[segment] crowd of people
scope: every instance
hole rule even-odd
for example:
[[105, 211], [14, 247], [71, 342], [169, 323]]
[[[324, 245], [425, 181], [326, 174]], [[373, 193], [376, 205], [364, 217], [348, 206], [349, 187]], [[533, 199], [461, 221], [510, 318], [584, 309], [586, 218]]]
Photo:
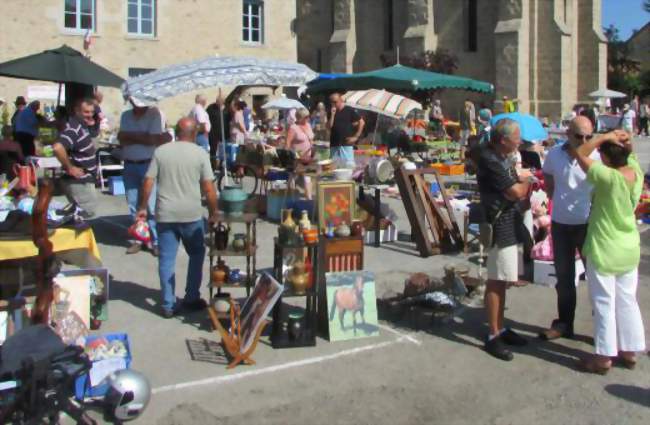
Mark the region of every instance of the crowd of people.
[[[552, 221], [552, 237], [555, 263], [558, 316], [539, 337], [548, 340], [573, 337], [576, 302], [576, 251], [586, 264], [586, 274], [594, 315], [594, 355], [581, 360], [580, 366], [586, 371], [603, 374], [608, 372], [614, 358], [628, 368], [635, 367], [637, 353], [645, 350], [645, 334], [636, 295], [640, 254], [640, 240], [636, 222], [635, 209], [641, 194], [644, 176], [633, 152], [629, 133], [623, 130], [596, 135], [591, 121], [582, 115], [571, 120], [568, 132], [568, 142], [550, 150], [543, 168], [545, 186], [553, 202]], [[477, 179], [486, 222], [490, 224], [493, 232], [488, 251], [485, 305], [489, 330], [484, 347], [488, 353], [502, 360], [512, 360], [513, 355], [508, 346], [524, 346], [529, 342], [513, 330], [504, 326], [506, 288], [519, 284], [519, 244], [523, 243], [527, 231], [523, 225], [522, 211], [528, 209], [533, 176], [528, 170], [518, 170], [510, 159], [517, 151], [521, 143], [521, 132], [517, 122], [503, 118], [492, 130], [490, 140], [479, 147]]]

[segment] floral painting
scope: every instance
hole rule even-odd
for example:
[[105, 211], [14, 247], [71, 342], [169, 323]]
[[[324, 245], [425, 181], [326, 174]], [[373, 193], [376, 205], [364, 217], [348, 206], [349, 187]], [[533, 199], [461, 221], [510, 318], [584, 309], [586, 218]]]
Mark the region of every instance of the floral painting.
[[352, 221], [354, 217], [355, 199], [355, 192], [354, 183], [344, 183], [337, 182], [333, 183], [320, 183], [318, 187], [319, 223], [320, 230], [325, 230], [329, 224], [335, 227], [344, 222], [349, 225]]

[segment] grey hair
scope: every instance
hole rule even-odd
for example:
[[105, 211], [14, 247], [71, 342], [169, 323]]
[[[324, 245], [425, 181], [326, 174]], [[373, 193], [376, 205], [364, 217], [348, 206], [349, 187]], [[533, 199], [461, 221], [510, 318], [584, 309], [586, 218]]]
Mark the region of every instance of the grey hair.
[[496, 125], [492, 128], [490, 138], [490, 142], [494, 144], [499, 143], [502, 139], [510, 136], [519, 128], [519, 124], [515, 121], [509, 118], [505, 118], [498, 121]]
[[299, 108], [296, 112], [296, 120], [298, 121], [306, 117], [309, 117], [310, 115], [308, 110], [304, 108]]

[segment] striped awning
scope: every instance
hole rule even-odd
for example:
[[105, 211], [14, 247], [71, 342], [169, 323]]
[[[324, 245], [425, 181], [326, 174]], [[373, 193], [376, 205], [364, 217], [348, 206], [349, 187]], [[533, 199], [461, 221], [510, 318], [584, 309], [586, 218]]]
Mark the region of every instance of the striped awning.
[[403, 119], [414, 109], [422, 109], [422, 105], [415, 101], [405, 97], [382, 90], [372, 89], [359, 91], [350, 91], [343, 95], [344, 102], [349, 106], [354, 108], [366, 110], [399, 119]]

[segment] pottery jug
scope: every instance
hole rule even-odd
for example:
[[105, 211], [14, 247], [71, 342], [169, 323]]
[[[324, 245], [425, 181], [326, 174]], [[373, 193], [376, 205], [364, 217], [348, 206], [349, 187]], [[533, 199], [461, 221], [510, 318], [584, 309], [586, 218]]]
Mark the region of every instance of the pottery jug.
[[243, 251], [246, 247], [247, 242], [246, 239], [246, 235], [242, 233], [234, 234], [234, 238], [232, 244], [233, 250], [239, 252]]
[[335, 233], [337, 237], [349, 237], [351, 233], [351, 229], [350, 228], [345, 222], [341, 222], [336, 228]]
[[215, 233], [214, 236], [215, 249], [219, 250], [223, 250], [227, 249], [228, 243], [229, 234], [229, 230], [227, 226], [223, 223], [219, 223], [214, 230]]
[[306, 210], [302, 210], [301, 217], [301, 218], [299, 222], [300, 230], [303, 231], [311, 229], [311, 223], [309, 219], [308, 213]]
[[309, 274], [305, 272], [305, 264], [301, 261], [294, 263], [293, 267], [288, 277], [288, 280], [296, 294], [305, 294], [308, 284], [308, 280]]
[[215, 295], [212, 300], [212, 305], [215, 310], [219, 313], [224, 314], [229, 312], [230, 308], [230, 294], [223, 292]]
[[226, 279], [226, 274], [225, 270], [218, 268], [218, 266], [214, 266], [212, 269], [211, 273], [211, 277], [213, 285], [215, 285], [219, 286], [224, 284]]
[[284, 209], [282, 210], [283, 220], [281, 226], [289, 230], [295, 231], [296, 225], [295, 221], [293, 219], [292, 212], [293, 214], [293, 209]]

